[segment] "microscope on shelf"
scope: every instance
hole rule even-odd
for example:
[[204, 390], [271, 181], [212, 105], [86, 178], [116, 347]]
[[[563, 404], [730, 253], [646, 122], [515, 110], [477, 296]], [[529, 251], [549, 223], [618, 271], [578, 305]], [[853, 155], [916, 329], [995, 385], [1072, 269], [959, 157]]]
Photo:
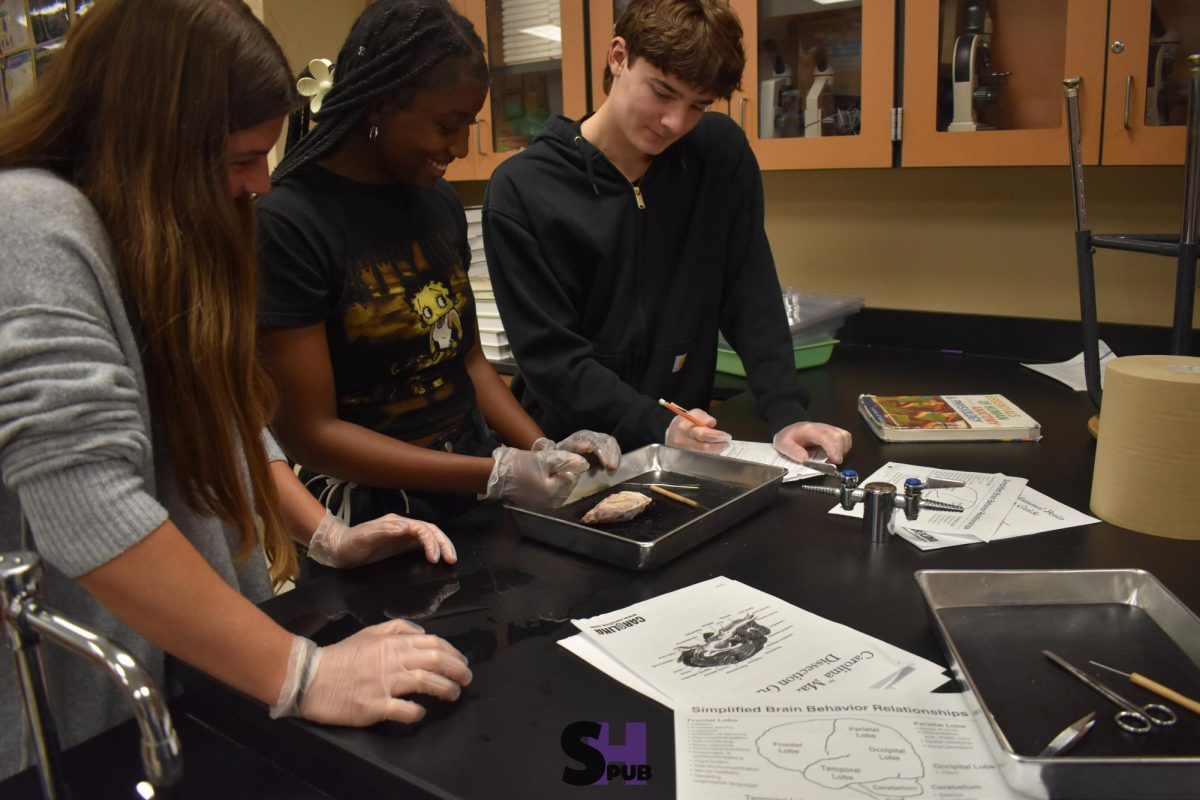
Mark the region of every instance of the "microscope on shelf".
[[952, 68], [953, 96], [953, 118], [948, 128], [951, 133], [994, 129], [994, 126], [982, 125], [977, 118], [977, 110], [999, 101], [999, 87], [1005, 84], [1011, 71], [997, 72], [991, 71], [990, 51], [993, 26], [988, 0], [968, 0], [964, 10], [964, 32], [955, 40]]
[[823, 129], [832, 130], [832, 117], [834, 110], [833, 92], [835, 75], [823, 46], [819, 42], [809, 54], [815, 68], [813, 75], [813, 82], [805, 97], [804, 116], [804, 137], [820, 137], [827, 134]]

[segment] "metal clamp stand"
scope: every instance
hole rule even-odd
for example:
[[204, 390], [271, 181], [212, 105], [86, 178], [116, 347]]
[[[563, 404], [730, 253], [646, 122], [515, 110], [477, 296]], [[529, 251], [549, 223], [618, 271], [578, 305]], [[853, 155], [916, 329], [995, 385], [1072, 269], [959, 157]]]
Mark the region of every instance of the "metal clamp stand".
[[1196, 279], [1198, 194], [1200, 190], [1200, 55], [1191, 55], [1185, 174], [1184, 209], [1181, 234], [1129, 234], [1093, 235], [1088, 225], [1085, 204], [1080, 137], [1079, 94], [1082, 78], [1076, 77], [1064, 79], [1076, 226], [1076, 254], [1079, 284], [1085, 375], [1089, 395], [1096, 407], [1100, 408], [1102, 396], [1099, 365], [1098, 332], [1093, 261], [1094, 247], [1140, 252], [1175, 257], [1177, 261], [1171, 353], [1175, 355], [1185, 354], [1189, 351]]
[[902, 508], [908, 520], [916, 520], [921, 509], [962, 513], [963, 507], [922, 498], [922, 491], [928, 489], [964, 487], [963, 481], [932, 478], [925, 482], [915, 478], [906, 479], [903, 494], [897, 494], [896, 486], [885, 482], [872, 482], [858, 487], [859, 474], [853, 470], [839, 470], [828, 463], [808, 461], [804, 465], [827, 475], [838, 477], [841, 484], [839, 488], [804, 485], [802, 489], [813, 492], [837, 497], [842, 508], [851, 511], [858, 502], [864, 503], [863, 532], [870, 543], [883, 543], [890, 532], [890, 520], [895, 509]]
[[149, 674], [126, 650], [69, 619], [41, 606], [37, 596], [43, 569], [39, 555], [32, 551], [0, 554], [0, 619], [14, 653], [16, 668], [27, 714], [34, 737], [43, 794], [49, 800], [69, 796], [61, 777], [61, 749], [49, 704], [42, 657], [38, 646], [43, 636], [104, 667], [130, 702], [141, 732], [141, 755], [146, 778], [154, 787], [170, 786], [182, 773], [180, 745], [162, 695]]

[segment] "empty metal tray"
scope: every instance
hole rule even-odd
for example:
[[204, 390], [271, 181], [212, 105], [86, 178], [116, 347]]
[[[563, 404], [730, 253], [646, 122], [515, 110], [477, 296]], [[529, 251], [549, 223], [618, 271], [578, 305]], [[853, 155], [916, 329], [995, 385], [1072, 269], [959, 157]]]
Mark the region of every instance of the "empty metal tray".
[[[1090, 659], [1130, 672], [1140, 672], [1191, 697], [1200, 696], [1200, 620], [1149, 573], [1134, 569], [1114, 570], [1032, 570], [1028, 571], [922, 570], [915, 573], [935, 631], [1003, 776], [1014, 789], [1034, 797], [1090, 800], [1200, 797], [1200, 717], [1088, 663]], [[1165, 702], [1177, 711], [1178, 724], [1140, 736], [1122, 732], [1112, 719], [1118, 708], [1045, 658], [1041, 651], [1052, 650], [1135, 703]], [[1095, 727], [1068, 756], [1046, 757], [1036, 755], [1056, 733], [1091, 710], [1097, 712]]]
[[[620, 468], [611, 476], [599, 468], [583, 475], [565, 504], [556, 510], [540, 512], [507, 505], [519, 530], [530, 538], [627, 568], [641, 570], [659, 566], [722, 531], [768, 504], [775, 497], [786, 471], [779, 468], [651, 444], [623, 455]], [[643, 491], [654, 500], [640, 516], [626, 522], [601, 525], [585, 525], [579, 521], [584, 513], [609, 494], [624, 490]], [[632, 482], [700, 485], [698, 490], [673, 490], [702, 504], [700, 510], [652, 493], [647, 487], [628, 485]]]

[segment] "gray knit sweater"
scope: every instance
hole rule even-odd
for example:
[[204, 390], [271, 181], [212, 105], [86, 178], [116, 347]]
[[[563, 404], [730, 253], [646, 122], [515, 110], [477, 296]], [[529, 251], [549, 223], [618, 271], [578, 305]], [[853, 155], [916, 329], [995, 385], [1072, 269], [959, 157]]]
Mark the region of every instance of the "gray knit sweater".
[[[41, 591], [45, 605], [124, 645], [144, 664], [167, 691], [163, 653], [118, 621], [72, 580], [111, 560], [152, 532], [169, 517], [218, 574], [255, 603], [270, 597], [271, 587], [261, 549], [244, 562], [234, 561], [240, 537], [214, 517], [197, 514], [181, 499], [171, 462], [150, 414], [138, 343], [125, 311], [106, 234], [94, 209], [76, 188], [45, 170], [0, 170], [0, 310], [0, 552], [36, 548], [48, 569]], [[105, 673], [80, 657], [47, 643], [43, 648], [55, 711], [64, 746], [71, 746], [129, 717], [129, 709]], [[0, 779], [28, 765], [32, 756], [11, 657], [0, 652]], [[33, 541], [21, 541], [20, 512], [29, 520]], [[267, 435], [273, 460], [284, 458]]]

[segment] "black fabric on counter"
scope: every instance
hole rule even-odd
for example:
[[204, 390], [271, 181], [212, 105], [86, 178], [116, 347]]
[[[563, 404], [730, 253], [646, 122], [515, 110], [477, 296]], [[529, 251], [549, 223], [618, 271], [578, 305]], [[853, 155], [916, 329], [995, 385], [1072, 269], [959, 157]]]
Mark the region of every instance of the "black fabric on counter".
[[[475, 679], [456, 704], [429, 702], [427, 718], [414, 727], [385, 724], [366, 729], [323, 727], [293, 719], [269, 721], [265, 708], [194, 672], [184, 680], [197, 714], [218, 730], [332, 797], [361, 799], [424, 796], [471, 798], [564, 797], [575, 790], [562, 782], [563, 768], [579, 766], [564, 754], [560, 740], [564, 728], [575, 721], [646, 722], [652, 778], [645, 786], [627, 787], [617, 781], [601, 790], [605, 798], [675, 798], [673, 717], [670, 710], [625, 687], [564, 650], [557, 642], [575, 632], [570, 619], [605, 613], [721, 574], [944, 665], [913, 572], [920, 569], [1146, 569], [1192, 609], [1200, 609], [1200, 583], [1194, 579], [1200, 543], [1145, 536], [1103, 523], [1009, 540], [923, 552], [896, 538], [875, 546], [864, 540], [860, 521], [828, 515], [833, 500], [786, 484], [771, 506], [658, 569], [633, 573], [521, 538], [503, 508], [491, 504], [453, 522], [445, 528], [459, 548], [457, 566], [429, 565], [416, 553], [320, 578], [264, 604], [266, 612], [290, 629], [326, 644], [386, 618], [404, 617], [451, 641], [469, 657]], [[1095, 445], [1085, 428], [1093, 410], [1087, 397], [1009, 360], [878, 348], [838, 346], [829, 365], [797, 373], [815, 418], [850, 429], [856, 440], [846, 464], [866, 476], [886, 461], [1027, 477], [1032, 487], [1077, 509], [1087, 511]], [[857, 395], [870, 393], [903, 394], [1001, 392], [1041, 422], [1045, 438], [1039, 443], [881, 443], [856, 415]], [[753, 416], [754, 398], [741, 394], [716, 408], [721, 425], [740, 439], [764, 439], [767, 425]], [[1073, 719], [1074, 707], [1046, 719], [1046, 740]], [[1071, 684], [1047, 661], [1045, 677], [1070, 697]], [[1094, 706], [1110, 724], [1111, 709], [1097, 696]]]

